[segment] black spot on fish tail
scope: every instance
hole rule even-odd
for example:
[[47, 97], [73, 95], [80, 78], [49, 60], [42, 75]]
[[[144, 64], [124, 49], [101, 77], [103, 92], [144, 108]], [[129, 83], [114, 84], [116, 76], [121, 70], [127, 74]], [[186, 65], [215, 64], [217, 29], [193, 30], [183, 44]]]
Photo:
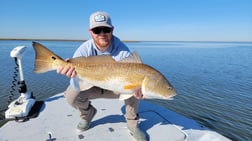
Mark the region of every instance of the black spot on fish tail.
[[51, 58], [54, 60], [56, 60], [56, 57], [52, 56]]

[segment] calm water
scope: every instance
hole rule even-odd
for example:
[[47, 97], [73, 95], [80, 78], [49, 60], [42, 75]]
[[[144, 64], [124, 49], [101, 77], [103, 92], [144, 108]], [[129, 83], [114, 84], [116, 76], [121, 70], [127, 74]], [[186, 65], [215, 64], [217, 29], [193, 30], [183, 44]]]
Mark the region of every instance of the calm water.
[[[228, 137], [233, 140], [246, 141], [252, 139], [252, 49], [252, 43], [219, 43], [215, 42], [210, 43], [204, 42], [138, 42], [136, 43], [126, 43], [131, 49], [138, 51], [144, 63], [151, 65], [163, 73], [174, 86], [177, 90], [178, 94], [173, 101], [153, 101], [174, 111], [194, 119], [200, 123]], [[56, 75], [55, 71], [43, 74], [33, 74], [34, 52], [31, 45], [31, 41], [3, 41], [0, 41], [0, 75], [0, 111], [6, 108], [10, 93], [12, 82], [12, 78], [15, 66], [14, 61], [9, 54], [12, 49], [19, 45], [24, 45], [28, 47], [22, 60], [24, 71], [25, 80], [29, 91], [32, 91], [37, 99], [44, 99], [60, 92], [64, 91], [68, 83], [68, 79], [60, 75]], [[80, 42], [75, 42], [41, 41], [41, 42], [63, 58], [71, 57], [76, 48], [82, 43]], [[17, 92], [15, 95], [18, 96]]]

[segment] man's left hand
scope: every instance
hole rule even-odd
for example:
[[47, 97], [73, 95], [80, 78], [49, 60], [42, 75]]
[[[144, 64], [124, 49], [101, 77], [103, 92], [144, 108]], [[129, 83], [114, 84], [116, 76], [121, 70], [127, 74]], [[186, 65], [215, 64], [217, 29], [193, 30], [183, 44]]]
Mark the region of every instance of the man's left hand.
[[136, 89], [136, 93], [135, 91], [134, 96], [138, 99], [144, 99], [144, 94], [143, 96], [142, 91], [140, 87], [137, 91]]

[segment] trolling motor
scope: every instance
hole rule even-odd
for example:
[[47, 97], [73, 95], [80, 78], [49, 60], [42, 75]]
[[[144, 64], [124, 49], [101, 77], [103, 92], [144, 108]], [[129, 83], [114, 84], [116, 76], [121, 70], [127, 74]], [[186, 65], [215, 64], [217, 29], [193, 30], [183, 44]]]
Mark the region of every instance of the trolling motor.
[[[24, 78], [22, 66], [21, 59], [26, 49], [26, 47], [24, 46], [17, 46], [10, 52], [10, 56], [14, 59], [18, 68], [17, 67], [16, 73], [17, 73], [19, 69], [20, 81], [18, 81], [19, 89], [20, 96], [9, 104], [8, 109], [5, 113], [5, 118], [8, 119], [18, 119], [20, 120], [25, 118], [29, 113], [31, 109], [35, 102], [35, 100], [32, 94], [32, 93], [27, 92], [27, 89]], [[15, 83], [16, 79], [14, 76], [14, 81]], [[13, 85], [15, 85], [14, 83]], [[17, 77], [17, 74], [16, 75]]]

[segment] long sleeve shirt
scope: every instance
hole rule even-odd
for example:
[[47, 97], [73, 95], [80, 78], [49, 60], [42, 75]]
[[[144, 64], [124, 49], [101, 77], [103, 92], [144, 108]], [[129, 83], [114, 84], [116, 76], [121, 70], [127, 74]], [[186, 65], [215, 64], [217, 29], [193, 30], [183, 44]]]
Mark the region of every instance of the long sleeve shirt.
[[[106, 51], [102, 51], [97, 48], [95, 44], [93, 39], [88, 40], [82, 44], [80, 46], [75, 52], [72, 58], [84, 56], [86, 57], [90, 56], [103, 55], [110, 55], [115, 61], [119, 61], [131, 55], [131, 53], [129, 49], [120, 39], [115, 36], [113, 36], [112, 41], [109, 47]], [[76, 91], [80, 91], [79, 81], [78, 77], [76, 77], [70, 79], [70, 84]]]

